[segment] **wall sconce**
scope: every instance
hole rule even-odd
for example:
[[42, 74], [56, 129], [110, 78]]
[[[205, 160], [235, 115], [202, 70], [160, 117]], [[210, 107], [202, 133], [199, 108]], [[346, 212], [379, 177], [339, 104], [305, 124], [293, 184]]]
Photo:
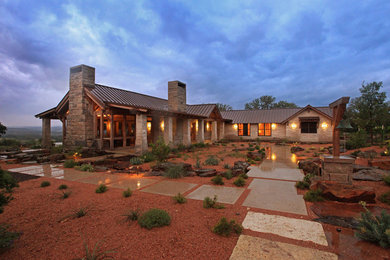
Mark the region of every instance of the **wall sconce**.
[[195, 124], [196, 132], [198, 132], [198, 131], [199, 125], [198, 127], [199, 123], [197, 119]]
[[274, 162], [276, 159], [276, 155], [273, 153], [272, 152], [271, 158]]
[[324, 121], [321, 125], [321, 127], [325, 130], [328, 126], [329, 125], [325, 122]]
[[206, 126], [207, 132], [209, 130], [210, 126], [209, 121], [208, 123], [207, 121]]
[[164, 121], [161, 121], [160, 126], [161, 130], [164, 131]]
[[233, 126], [236, 131], [238, 129], [238, 125], [236, 124], [233, 125]]
[[276, 125], [277, 124], [273, 123], [272, 122], [271, 127], [274, 131], [276, 129]]
[[297, 160], [296, 154], [292, 154], [291, 156], [291, 160], [294, 164], [295, 162], [296, 164]]
[[151, 126], [152, 128], [151, 122], [147, 122], [147, 130], [150, 131], [151, 131]]
[[292, 129], [296, 129], [297, 127], [296, 123], [292, 123], [291, 126]]

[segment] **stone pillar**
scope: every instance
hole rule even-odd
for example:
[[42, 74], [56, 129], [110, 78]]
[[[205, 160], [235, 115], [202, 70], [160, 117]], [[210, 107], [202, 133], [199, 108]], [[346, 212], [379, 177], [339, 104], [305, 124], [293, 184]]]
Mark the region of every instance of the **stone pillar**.
[[183, 138], [182, 143], [187, 146], [191, 145], [191, 120], [189, 119], [183, 119]]
[[46, 149], [50, 149], [51, 147], [51, 122], [50, 118], [42, 118], [42, 147]]
[[147, 134], [147, 118], [146, 114], [144, 114], [138, 113], [140, 114], [136, 114], [136, 127], [135, 146], [135, 151], [137, 155], [141, 155], [148, 151]]
[[162, 119], [157, 115], [153, 115], [152, 118], [152, 130], [151, 128], [152, 134], [152, 142], [155, 143], [158, 141], [159, 137], [163, 135], [162, 128], [161, 130], [161, 125]]
[[168, 84], [168, 107], [169, 111], [182, 112], [186, 112], [186, 84], [179, 81], [169, 81]]
[[224, 121], [219, 121], [218, 124], [218, 129], [219, 131], [218, 136], [218, 140], [220, 140], [224, 138]]
[[212, 142], [217, 141], [217, 123], [216, 121], [212, 121], [211, 124], [211, 140]]
[[165, 144], [172, 145], [173, 143], [173, 132], [172, 117], [164, 117], [164, 128], [163, 132], [164, 136], [164, 140]]
[[322, 179], [324, 180], [340, 182], [341, 183], [352, 184], [353, 166], [355, 159], [347, 156], [324, 156], [323, 160], [322, 169]]
[[196, 133], [196, 138], [197, 142], [204, 142], [204, 119], [198, 119], [198, 129]]
[[114, 139], [115, 129], [114, 120], [114, 116], [111, 112], [110, 119], [110, 148], [111, 150], [114, 149]]
[[183, 142], [183, 119], [177, 118], [176, 119], [176, 129], [174, 139], [174, 144], [177, 145], [182, 144]]

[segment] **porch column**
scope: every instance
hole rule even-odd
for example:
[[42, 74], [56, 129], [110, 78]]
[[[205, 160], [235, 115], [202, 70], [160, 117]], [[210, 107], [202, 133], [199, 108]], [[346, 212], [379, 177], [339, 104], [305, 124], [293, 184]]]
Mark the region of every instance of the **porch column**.
[[126, 117], [127, 116], [123, 115], [122, 126], [122, 131], [123, 143], [123, 147], [126, 147], [127, 140], [126, 131]]
[[204, 119], [198, 119], [198, 129], [196, 133], [196, 138], [197, 142], [204, 142]]
[[183, 142], [183, 119], [176, 118], [176, 128], [174, 140], [174, 144], [177, 145], [182, 144]]
[[103, 123], [104, 119], [103, 115], [103, 111], [100, 111], [100, 115], [99, 128], [99, 136], [98, 145], [98, 149], [102, 150], [103, 146]]
[[224, 138], [224, 128], [225, 124], [224, 121], [220, 121], [218, 122], [219, 128], [218, 140], [220, 140]]
[[183, 119], [183, 138], [182, 143], [187, 146], [191, 145], [191, 120], [189, 119]]
[[66, 118], [62, 118], [61, 120], [62, 124], [62, 141], [63, 145], [65, 143], [66, 133]]
[[217, 123], [216, 121], [212, 121], [211, 124], [211, 141], [216, 141], [217, 139]]
[[172, 117], [164, 117], [164, 128], [163, 132], [164, 136], [164, 140], [165, 144], [171, 145], [173, 142], [173, 132]]
[[152, 134], [152, 139], [153, 143], [156, 143], [161, 135], [162, 135], [161, 124], [162, 120], [161, 120], [160, 116], [154, 115], [152, 117], [152, 130], [151, 128]]
[[114, 116], [111, 112], [110, 117], [110, 148], [111, 150], [114, 149], [114, 127], [115, 129], [114, 122]]
[[140, 113], [136, 114], [136, 127], [135, 146], [135, 150], [136, 154], [141, 155], [146, 152], [147, 152], [148, 148], [147, 137], [147, 118], [146, 114], [143, 114]]
[[51, 122], [50, 118], [42, 118], [42, 147], [48, 149], [52, 148], [51, 147]]

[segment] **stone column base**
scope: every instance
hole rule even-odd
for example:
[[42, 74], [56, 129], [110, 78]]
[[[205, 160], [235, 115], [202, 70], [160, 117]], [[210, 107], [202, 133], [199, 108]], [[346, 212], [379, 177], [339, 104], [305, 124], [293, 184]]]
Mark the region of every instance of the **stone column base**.
[[334, 156], [324, 156], [323, 160], [322, 171], [322, 180], [335, 181], [341, 183], [345, 183], [350, 184], [352, 183], [353, 165], [355, 160], [353, 158], [346, 156], [332, 157]]

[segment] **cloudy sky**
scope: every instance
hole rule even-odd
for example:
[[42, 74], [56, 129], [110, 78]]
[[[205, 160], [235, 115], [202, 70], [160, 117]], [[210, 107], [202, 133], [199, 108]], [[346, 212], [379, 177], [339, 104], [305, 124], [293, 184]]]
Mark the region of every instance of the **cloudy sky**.
[[279, 100], [294, 102], [301, 106], [307, 105], [324, 106], [342, 96], [357, 96], [362, 82], [383, 81], [385, 91], [390, 93], [390, 1], [342, 1], [289, 0], [251, 1], [96, 1], [36, 1], [0, 0], [0, 121], [9, 126], [29, 126], [42, 124], [32, 115], [56, 106], [68, 89], [69, 67], [80, 64], [86, 64], [96, 68], [96, 82], [103, 84], [165, 98], [167, 97], [167, 80], [180, 80], [187, 83], [187, 99], [189, 104], [204, 103], [227, 103], [238, 109], [243, 109], [245, 103], [263, 95], [273, 95]]

